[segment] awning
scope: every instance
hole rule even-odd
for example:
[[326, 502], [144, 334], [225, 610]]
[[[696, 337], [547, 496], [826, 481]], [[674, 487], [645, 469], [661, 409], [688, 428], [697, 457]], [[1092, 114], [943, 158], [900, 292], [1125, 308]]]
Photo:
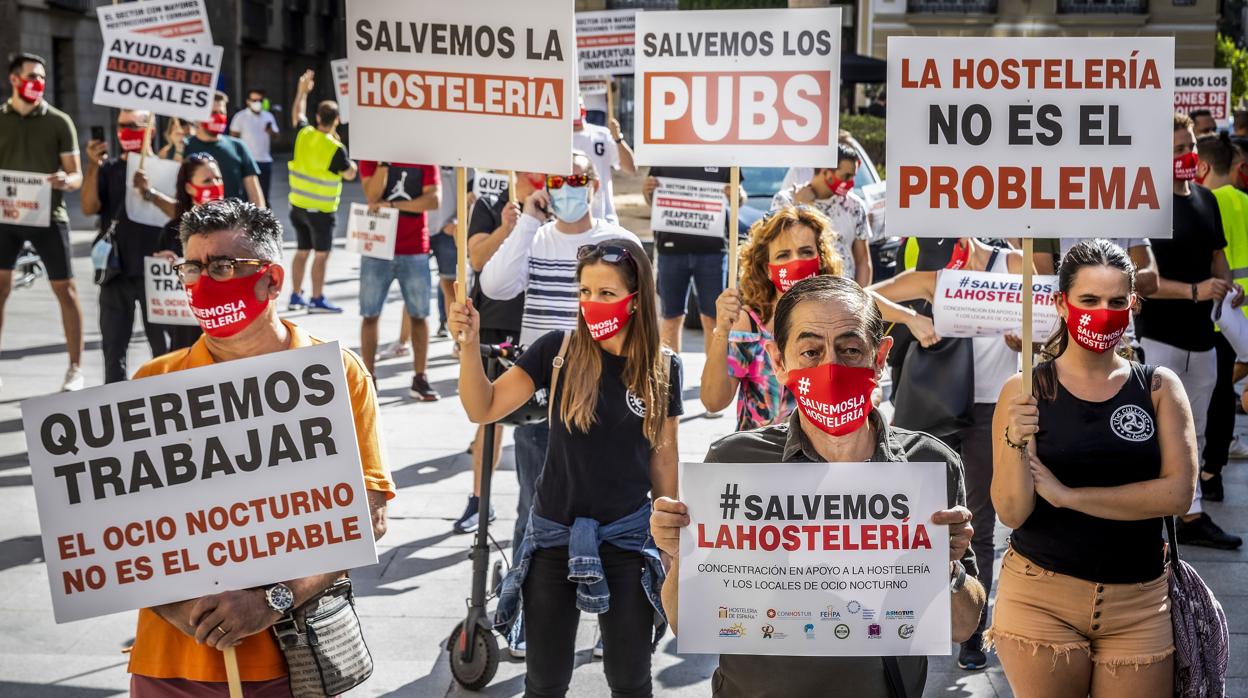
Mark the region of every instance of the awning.
[[884, 60], [852, 53], [842, 53], [841, 66], [841, 84], [870, 83], [887, 83], [887, 64]]

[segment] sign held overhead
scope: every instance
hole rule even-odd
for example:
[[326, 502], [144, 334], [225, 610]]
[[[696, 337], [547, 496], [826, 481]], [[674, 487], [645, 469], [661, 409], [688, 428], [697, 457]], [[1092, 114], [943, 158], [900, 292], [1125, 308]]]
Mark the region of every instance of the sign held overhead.
[[1225, 122], [1231, 118], [1231, 83], [1232, 77], [1230, 69], [1175, 69], [1175, 112], [1186, 113], [1199, 109], [1208, 109], [1215, 120]]
[[106, 41], [116, 35], [132, 33], [173, 40], [181, 40], [204, 45], [212, 44], [211, 31], [203, 0], [143, 0], [145, 1], [107, 4], [95, 8], [102, 34]]
[[98, 72], [93, 101], [96, 105], [127, 109], [145, 109], [161, 115], [177, 117], [190, 121], [206, 120], [209, 116], [220, 68], [223, 49], [218, 46], [202, 46], [179, 41], [132, 35], [106, 36]]
[[632, 75], [634, 71], [634, 54], [636, 10], [626, 9], [595, 12], [580, 12], [576, 14], [576, 34], [579, 64], [579, 75], [580, 79], [608, 77], [616, 75]]

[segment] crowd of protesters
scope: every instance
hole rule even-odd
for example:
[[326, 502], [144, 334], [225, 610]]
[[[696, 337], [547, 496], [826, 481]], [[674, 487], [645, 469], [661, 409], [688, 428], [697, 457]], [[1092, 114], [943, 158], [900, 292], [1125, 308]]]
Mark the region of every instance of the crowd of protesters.
[[[479, 488], [486, 430], [534, 398], [544, 403], [548, 419], [514, 429], [519, 492], [511, 571], [501, 585], [497, 622], [513, 654], [526, 660], [526, 695], [559, 697], [569, 690], [579, 612], [599, 614], [599, 653], [613, 696], [651, 696], [651, 653], [668, 626], [676, 631], [680, 529], [690, 521], [677, 495], [677, 445], [685, 384], [680, 337], [693, 288], [706, 351], [697, 394], [710, 417], [736, 403], [737, 421], [706, 453], [708, 463], [935, 461], [947, 463], [948, 506], [927, 515], [948, 530], [952, 633], [963, 669], [982, 670], [994, 648], [1017, 695], [1168, 696], [1174, 670], [1162, 520], [1177, 516], [1179, 542], [1231, 550], [1242, 544], [1200, 508], [1225, 497], [1221, 470], [1248, 450], [1234, 435], [1236, 384], [1248, 371], [1214, 322], [1215, 308], [1239, 313], [1248, 283], [1248, 164], [1244, 144], [1203, 113], [1174, 116], [1173, 238], [1069, 240], [1037, 247], [1035, 270], [1058, 275], [1058, 328], [1032, 348], [1013, 335], [968, 339], [971, 361], [931, 375], [973, 386], [969, 408], [952, 423], [915, 425], [872, 408], [858, 421], [833, 427], [807, 415], [792, 391], [798, 380], [875, 406], [935, 391], [907, 391], [906, 357], [944, 344], [931, 321], [931, 302], [943, 268], [1020, 274], [1025, 257], [1007, 240], [968, 237], [919, 243], [913, 265], [891, 278], [875, 278], [866, 205], [853, 191], [860, 158], [847, 141], [827, 167], [796, 172], [740, 243], [738, 283], [727, 283], [727, 237], [656, 234], [654, 262], [635, 234], [619, 226], [611, 170], [635, 171], [631, 150], [614, 117], [599, 127], [578, 116], [571, 172], [515, 172], [508, 191], [468, 201], [468, 301], [454, 302], [456, 201], [437, 165], [353, 160], [338, 131], [338, 105], [329, 99], [308, 110], [315, 74], [300, 77], [289, 125], [297, 132], [289, 173], [293, 261], [283, 262], [281, 222], [269, 211], [273, 137], [281, 131], [260, 90], [231, 119], [226, 95], [217, 94], [209, 121], [169, 124], [159, 149], [149, 136], [153, 115], [140, 109], [117, 112], [115, 157], [95, 138], [80, 152], [72, 119], [45, 101], [46, 63], [25, 53], [9, 64], [10, 97], [0, 109], [0, 168], [48, 173], [54, 194], [47, 228], [0, 226], [0, 314], [18, 253], [28, 241], [41, 256], [60, 306], [69, 360], [63, 390], [84, 388], [82, 325], [63, 193], [78, 190], [83, 214], [99, 217], [99, 239], [111, 247], [96, 270], [106, 382], [158, 374], [319, 342], [277, 311], [283, 294], [289, 309], [341, 314], [324, 290], [344, 183], [359, 177], [368, 207], [398, 210], [398, 237], [393, 260], [360, 259], [360, 352], [343, 351], [375, 533], [386, 531], [385, 502], [395, 493], [376, 434], [375, 360], [411, 353], [413, 399], [439, 400], [426, 375], [434, 298], [443, 322], [432, 332], [455, 337], [461, 406], [479, 430], [473, 443], [474, 489], [454, 531], [474, 531], [482, 515]], [[241, 675], [256, 695], [282, 695], [286, 669], [267, 629], [283, 611], [273, 588], [220, 594], [142, 611], [130, 662], [134, 695], [213, 695], [224, 678], [205, 651], [249, 644]], [[924, 658], [725, 656], [714, 677], [717, 696], [823, 695], [832, 681], [854, 696], [888, 696], [890, 676], [899, 676], [908, 695], [920, 696], [927, 672]], [[234, 321], [196, 329], [148, 322], [142, 281], [146, 255], [173, 262], [194, 311], [227, 301], [243, 308]], [[662, 176], [723, 183], [725, 200], [748, 196], [728, 186], [727, 168], [654, 167], [643, 182], [647, 203]], [[403, 344], [379, 348], [379, 315], [396, 280], [403, 300]], [[158, 192], [142, 168], [128, 175], [135, 157], [180, 160], [175, 190]], [[487, 376], [478, 346], [483, 343], [523, 347], [515, 366]], [[163, 228], [131, 221], [124, 203], [130, 188], [171, 218]], [[285, 581], [288, 608], [318, 594], [340, 574]], [[154, 359], [135, 372], [125, 358], [138, 311]], [[1032, 395], [1022, 394], [1019, 366], [1023, 350], [1040, 354]], [[993, 534], [998, 521], [1013, 532], [995, 581]], [[599, 582], [569, 581], [569, 570], [588, 566]], [[991, 615], [985, 601], [996, 583], [998, 600]]]

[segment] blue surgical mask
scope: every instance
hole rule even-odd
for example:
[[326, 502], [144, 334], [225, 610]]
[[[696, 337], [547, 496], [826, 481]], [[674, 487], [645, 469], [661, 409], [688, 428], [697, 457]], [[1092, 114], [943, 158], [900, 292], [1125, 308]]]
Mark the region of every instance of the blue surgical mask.
[[566, 223], [574, 223], [585, 217], [589, 209], [589, 196], [588, 187], [574, 187], [566, 184], [560, 188], [549, 190], [553, 213], [556, 218]]

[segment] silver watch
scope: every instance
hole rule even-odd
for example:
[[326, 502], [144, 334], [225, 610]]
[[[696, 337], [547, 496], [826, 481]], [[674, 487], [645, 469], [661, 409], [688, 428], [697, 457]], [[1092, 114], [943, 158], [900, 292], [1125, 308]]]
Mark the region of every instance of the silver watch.
[[283, 583], [278, 583], [264, 589], [264, 593], [267, 605], [274, 611], [280, 614], [284, 615], [294, 606], [294, 597], [293, 592], [288, 586]]
[[965, 567], [960, 560], [953, 561], [954, 570], [951, 574], [950, 585], [950, 591], [953, 593], [959, 593], [965, 586], [967, 578], [967, 572]]

